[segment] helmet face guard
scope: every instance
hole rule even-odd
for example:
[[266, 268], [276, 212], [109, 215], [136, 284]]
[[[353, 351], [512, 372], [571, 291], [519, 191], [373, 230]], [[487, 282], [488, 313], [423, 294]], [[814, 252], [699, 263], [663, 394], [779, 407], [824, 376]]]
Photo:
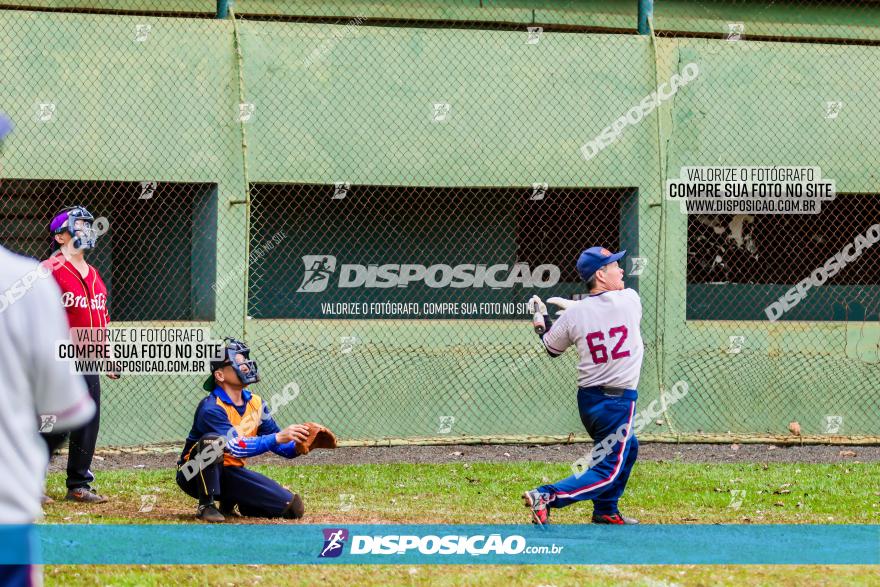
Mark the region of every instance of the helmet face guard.
[[59, 212], [52, 220], [49, 228], [52, 235], [67, 233], [73, 238], [72, 244], [75, 248], [81, 250], [86, 250], [95, 248], [98, 235], [93, 226], [95, 217], [82, 206], [75, 206]]
[[257, 383], [260, 379], [256, 361], [249, 357], [250, 349], [242, 342], [233, 340], [225, 351], [227, 360], [243, 384], [247, 385], [253, 383]]
[[243, 342], [232, 338], [225, 338], [226, 346], [222, 352], [222, 357], [218, 360], [211, 363], [211, 374], [204, 387], [206, 390], [211, 391], [215, 388], [216, 384], [214, 380], [214, 372], [227, 366], [232, 367], [242, 384], [246, 386], [260, 381], [257, 364], [255, 360], [251, 359], [249, 355], [250, 351], [249, 347]]

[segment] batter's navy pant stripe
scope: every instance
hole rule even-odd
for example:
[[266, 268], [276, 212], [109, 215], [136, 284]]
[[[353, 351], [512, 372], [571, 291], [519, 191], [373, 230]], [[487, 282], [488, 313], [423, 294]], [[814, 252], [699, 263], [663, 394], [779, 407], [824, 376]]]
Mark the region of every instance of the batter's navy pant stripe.
[[626, 444], [631, 436], [631, 430], [635, 405], [634, 400], [630, 408], [626, 430], [626, 437], [620, 444], [616, 465], [608, 477], [571, 492], [557, 492], [555, 496], [571, 498], [576, 497], [586, 492], [595, 490], [603, 487], [613, 482], [619, 474], [624, 462], [623, 456]]

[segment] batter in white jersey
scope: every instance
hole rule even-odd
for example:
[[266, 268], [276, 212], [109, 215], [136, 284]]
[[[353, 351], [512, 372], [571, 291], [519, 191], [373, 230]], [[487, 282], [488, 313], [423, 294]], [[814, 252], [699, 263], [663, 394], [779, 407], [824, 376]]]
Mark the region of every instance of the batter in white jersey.
[[577, 370], [578, 389], [577, 402], [582, 423], [595, 443], [593, 454], [602, 454], [590, 467], [556, 483], [544, 485], [523, 494], [524, 503], [531, 510], [533, 523], [543, 525], [549, 523], [551, 508], [563, 507], [579, 501], [590, 500], [594, 503], [592, 522], [603, 524], [634, 524], [638, 521], [622, 515], [617, 508], [638, 453], [638, 442], [632, 430], [637, 391], [644, 351], [640, 330], [642, 308], [638, 293], [623, 286], [623, 270], [617, 262], [625, 256], [626, 250], [613, 254], [603, 247], [592, 247], [582, 252], [577, 262], [578, 273], [586, 284], [588, 296], [578, 302], [552, 297], [548, 301], [564, 308], [561, 317], [553, 324], [545, 304], [535, 295], [528, 303], [534, 315], [533, 325], [550, 357], [559, 357], [572, 345], [576, 347], [579, 358]]
[[606, 386], [628, 389], [637, 389], [644, 351], [640, 330], [642, 310], [639, 295], [632, 288], [593, 294], [582, 300], [572, 303], [542, 339], [547, 351], [554, 355], [560, 355], [571, 345], [575, 345], [579, 356], [577, 381], [579, 387]]

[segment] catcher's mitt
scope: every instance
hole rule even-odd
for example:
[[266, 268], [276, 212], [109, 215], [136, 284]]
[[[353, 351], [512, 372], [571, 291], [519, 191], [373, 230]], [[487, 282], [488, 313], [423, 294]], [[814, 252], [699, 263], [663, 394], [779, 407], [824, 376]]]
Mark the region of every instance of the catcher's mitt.
[[338, 445], [336, 436], [329, 429], [322, 425], [313, 422], [306, 423], [309, 429], [309, 435], [305, 442], [296, 444], [296, 455], [303, 455], [308, 454], [313, 448], [320, 448], [335, 449]]

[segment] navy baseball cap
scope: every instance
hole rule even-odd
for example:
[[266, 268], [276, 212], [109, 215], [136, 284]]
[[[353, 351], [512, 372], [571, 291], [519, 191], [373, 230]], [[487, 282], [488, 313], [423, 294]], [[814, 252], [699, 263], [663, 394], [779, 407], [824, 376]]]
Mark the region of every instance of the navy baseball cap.
[[616, 253], [612, 253], [605, 248], [596, 246], [586, 249], [579, 256], [576, 266], [578, 273], [582, 280], [586, 281], [595, 274], [595, 272], [604, 266], [619, 260], [626, 255], [627, 251], [625, 250]]

